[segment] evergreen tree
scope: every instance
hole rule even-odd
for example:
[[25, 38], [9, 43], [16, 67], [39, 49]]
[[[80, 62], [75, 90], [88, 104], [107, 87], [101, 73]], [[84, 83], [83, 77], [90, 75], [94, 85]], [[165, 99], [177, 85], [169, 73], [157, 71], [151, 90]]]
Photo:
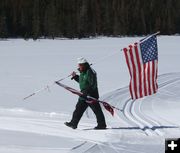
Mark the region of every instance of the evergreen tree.
[[79, 38], [102, 35], [109, 36], [137, 35], [141, 35], [156, 32], [154, 31], [160, 30], [162, 34], [171, 34], [180, 33], [180, 0], [151, 0], [147, 1], [143, 0], [0, 0], [0, 37], [13, 37], [15, 38], [19, 37], [36, 39], [42, 37], [54, 38], [57, 37]]
[[3, 38], [7, 38], [8, 34], [7, 26], [6, 21], [6, 16], [5, 15], [1, 15], [0, 18], [0, 37]]

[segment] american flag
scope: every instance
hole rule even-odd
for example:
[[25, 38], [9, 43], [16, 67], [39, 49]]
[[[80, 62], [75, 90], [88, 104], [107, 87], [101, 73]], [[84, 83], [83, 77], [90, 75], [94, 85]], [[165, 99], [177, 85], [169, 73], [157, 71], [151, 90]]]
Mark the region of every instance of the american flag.
[[129, 88], [131, 96], [132, 99], [136, 99], [156, 93], [158, 89], [157, 81], [158, 65], [158, 53], [157, 40], [156, 35], [152, 35], [136, 43], [132, 44], [134, 45], [129, 45], [129, 47], [123, 49], [125, 56], [126, 62], [129, 70], [130, 76], [130, 81]]
[[[111, 105], [106, 102], [102, 101], [90, 96], [87, 96], [87, 98], [85, 98], [86, 102], [89, 103], [94, 103], [98, 102], [102, 104], [107, 111], [111, 113], [112, 117], [114, 114], [114, 108], [118, 110], [119, 110], [119, 109]], [[74, 94], [78, 95], [79, 96], [83, 96], [83, 93], [75, 89], [68, 86], [57, 81], [56, 83], [55, 81], [56, 84], [60, 86]]]

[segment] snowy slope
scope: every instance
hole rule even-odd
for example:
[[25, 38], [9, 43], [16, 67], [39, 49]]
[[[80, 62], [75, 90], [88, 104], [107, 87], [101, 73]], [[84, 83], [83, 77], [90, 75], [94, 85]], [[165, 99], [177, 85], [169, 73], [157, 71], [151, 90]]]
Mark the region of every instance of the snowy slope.
[[77, 152], [83, 152], [87, 150], [90, 152], [116, 152], [120, 151], [129, 152], [147, 152], [151, 153], [152, 149], [157, 152], [163, 152], [164, 146], [164, 138], [176, 137], [180, 137], [180, 123], [179, 119], [180, 97], [180, 73], [173, 73], [159, 76], [159, 93], [153, 96], [144, 98], [135, 102], [129, 99], [129, 93], [127, 87], [119, 89], [105, 95], [103, 98], [114, 105], [122, 109], [122, 111], [117, 112], [114, 118], [106, 113], [107, 122], [109, 126], [109, 129], [105, 131], [95, 131], [90, 129], [95, 125], [93, 118], [88, 119], [84, 118], [77, 130], [73, 130], [66, 128], [63, 124], [64, 121], [71, 117], [67, 114], [49, 113], [35, 112], [26, 110], [10, 109], [1, 109], [0, 112], [1, 115], [0, 120], [0, 131], [1, 135], [0, 142], [0, 152], [21, 152], [25, 151], [34, 152], [56, 152], [60, 151], [66, 152], [70, 151]]
[[[116, 152], [133, 153], [164, 153], [164, 139], [168, 137], [180, 137], [180, 86], [179, 59], [180, 55], [179, 50], [180, 46], [178, 43], [180, 40], [180, 36], [162, 36], [158, 38], [159, 48], [159, 76], [158, 78], [159, 90], [157, 94], [134, 101], [131, 100], [128, 89], [129, 77], [124, 57], [121, 52], [114, 54], [112, 53], [116, 52], [130, 43], [141, 38], [103, 38], [88, 40], [41, 40], [35, 42], [31, 41], [18, 40], [0, 41], [0, 63], [1, 67], [0, 76], [0, 136], [0, 153], [60, 153], [71, 152], [76, 153], [87, 152], [85, 153], [95, 152], [112, 153]], [[96, 124], [94, 116], [90, 110], [84, 116], [81, 121], [77, 130], [70, 129], [64, 126], [64, 122], [70, 120], [72, 111], [73, 111], [77, 97], [65, 91], [57, 86], [52, 87], [50, 93], [45, 91], [33, 97], [26, 101], [22, 101], [22, 98], [36, 89], [40, 88], [54, 80], [64, 76], [76, 68], [76, 57], [86, 56], [90, 61], [98, 63], [94, 66], [98, 73], [99, 86], [102, 99], [121, 109], [121, 111], [116, 111], [114, 118], [104, 110], [108, 126], [108, 130], [98, 131], [91, 130]], [[78, 89], [77, 84], [68, 79], [63, 82]], [[105, 60], [99, 61], [104, 55], [113, 54]]]

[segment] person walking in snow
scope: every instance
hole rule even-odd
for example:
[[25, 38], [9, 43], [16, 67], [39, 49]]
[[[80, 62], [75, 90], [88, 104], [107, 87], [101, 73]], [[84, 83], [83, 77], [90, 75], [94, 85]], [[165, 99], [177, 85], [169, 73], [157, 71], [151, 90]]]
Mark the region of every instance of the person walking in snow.
[[72, 73], [72, 77], [71, 79], [76, 81], [79, 83], [80, 89], [83, 94], [83, 96], [80, 96], [76, 105], [76, 107], [73, 113], [72, 118], [70, 122], [65, 122], [65, 125], [72, 128], [72, 129], [76, 129], [81, 118], [87, 107], [90, 107], [93, 111], [96, 117], [97, 121], [97, 126], [93, 129], [106, 129], [106, 125], [105, 118], [100, 105], [99, 102], [89, 103], [86, 102], [87, 96], [89, 96], [93, 97], [97, 99], [99, 98], [99, 94], [97, 84], [97, 77], [96, 73], [90, 66], [90, 65], [85, 58], [78, 58], [78, 69], [80, 73], [80, 75], [78, 75], [74, 72]]

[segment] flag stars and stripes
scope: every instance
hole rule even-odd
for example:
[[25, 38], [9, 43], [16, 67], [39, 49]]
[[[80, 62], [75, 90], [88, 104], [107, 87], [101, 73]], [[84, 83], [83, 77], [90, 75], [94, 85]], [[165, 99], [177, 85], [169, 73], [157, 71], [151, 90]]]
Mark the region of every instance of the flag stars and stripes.
[[149, 39], [144, 39], [138, 43], [136, 43], [133, 45], [129, 45], [129, 47], [125, 48], [124, 47], [124, 52], [131, 79], [130, 80], [129, 88], [132, 99], [137, 99], [157, 92], [158, 87], [157, 82], [157, 72], [158, 58], [157, 41], [156, 36], [151, 36], [147, 38]]
[[156, 43], [157, 41], [156, 36], [152, 36], [152, 37], [144, 41], [140, 42], [140, 46], [143, 62], [144, 63], [146, 63], [150, 61], [155, 60], [158, 58], [157, 47], [157, 43]]

